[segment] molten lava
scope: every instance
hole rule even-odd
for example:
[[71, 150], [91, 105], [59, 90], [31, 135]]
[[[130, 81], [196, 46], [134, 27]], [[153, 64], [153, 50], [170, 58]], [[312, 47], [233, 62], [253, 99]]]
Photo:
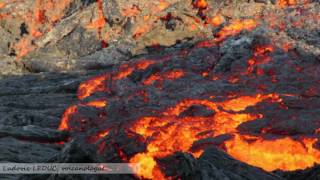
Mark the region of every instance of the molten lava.
[[249, 74], [253, 74], [255, 70], [255, 74], [259, 75], [263, 75], [264, 74], [264, 70], [261, 68], [259, 68], [259, 65], [263, 65], [268, 63], [271, 61], [271, 57], [269, 55], [274, 49], [274, 47], [270, 45], [266, 45], [264, 46], [260, 46], [255, 48], [253, 57], [252, 58], [248, 60], [248, 64], [247, 73]]
[[281, 7], [284, 7], [294, 5], [297, 3], [296, 0], [279, 0], [277, 4], [278, 5]]
[[216, 41], [219, 42], [223, 41], [225, 39], [230, 36], [233, 36], [239, 33], [244, 30], [248, 30], [249, 31], [254, 29], [258, 24], [258, 22], [252, 19], [245, 19], [243, 20], [235, 20], [231, 21], [229, 25], [223, 27], [215, 36], [217, 37]]
[[114, 80], [119, 80], [124, 78], [128, 76], [135, 70], [143, 70], [147, 68], [151, 65], [155, 63], [154, 61], [150, 60], [142, 60], [138, 62], [133, 64], [124, 64], [119, 68], [119, 72], [113, 75], [109, 73], [106, 73], [88, 80], [80, 84], [78, 91], [78, 97], [80, 100], [84, 99], [97, 92], [107, 92], [109, 91], [107, 86], [106, 85], [106, 81], [112, 76], [113, 81]]
[[224, 23], [225, 21], [224, 17], [222, 15], [218, 14], [216, 15], [210, 19], [207, 20], [207, 24], [208, 23], [214, 26], [218, 26]]
[[85, 98], [89, 96], [95, 92], [99, 91], [103, 91], [107, 90], [107, 87], [105, 86], [105, 82], [109, 77], [109, 75], [108, 74], [104, 74], [99, 76], [88, 80], [85, 82], [81, 83], [78, 89], [78, 97], [80, 100]]
[[[197, 152], [190, 151], [192, 144], [198, 140], [206, 137], [206, 135], [200, 136], [201, 132], [205, 132], [210, 130], [215, 133], [211, 136], [216, 136], [229, 133], [234, 134], [241, 137], [242, 135], [237, 132], [236, 128], [241, 124], [245, 122], [264, 117], [262, 114], [250, 114], [241, 112], [248, 107], [253, 106], [260, 102], [266, 101], [270, 103], [278, 103], [282, 101], [278, 94], [267, 94], [267, 95], [245, 96], [240, 97], [221, 102], [214, 102], [206, 100], [186, 100], [177, 104], [173, 107], [169, 108], [158, 117], [145, 117], [136, 121], [130, 129], [144, 137], [146, 139], [151, 139], [149, 140], [146, 152], [140, 153], [130, 159], [130, 162], [135, 163], [140, 163], [142, 168], [138, 173], [141, 177], [154, 179], [159, 176], [159, 167], [156, 167], [156, 159], [164, 157], [178, 151], [194, 153], [195, 156], [198, 156]], [[206, 117], [180, 116], [188, 109], [194, 105], [200, 105], [205, 107], [213, 113], [211, 116]], [[242, 143], [238, 138], [234, 138], [226, 143], [227, 152], [233, 152], [230, 143]], [[275, 163], [284, 163], [279, 160], [274, 163], [270, 162], [269, 165], [279, 168]], [[320, 161], [319, 157], [315, 156], [313, 162]], [[298, 144], [301, 142], [292, 141], [292, 143]], [[249, 147], [255, 149], [254, 145]], [[244, 161], [250, 163], [252, 161]], [[275, 141], [276, 145], [279, 142]], [[299, 161], [294, 162], [299, 164]], [[162, 174], [160, 177], [165, 177]]]
[[[268, 171], [279, 169], [284, 170], [292, 170], [305, 168], [320, 162], [320, 151], [313, 146], [318, 140], [313, 137], [300, 137], [292, 138], [289, 136], [277, 136], [272, 139], [265, 139], [263, 136], [269, 131], [261, 130], [262, 136], [248, 135], [239, 132], [238, 127], [243, 123], [264, 118], [264, 113], [259, 113], [247, 112], [247, 109], [257, 106], [261, 103], [275, 104], [288, 110], [281, 97], [294, 97], [297, 95], [285, 93], [285, 94], [269, 93], [271, 94], [259, 94], [247, 96], [243, 95], [233, 94], [227, 97], [222, 100], [211, 95], [209, 99], [186, 99], [179, 102], [154, 116], [148, 116], [142, 117], [128, 124], [128, 129], [132, 132], [139, 134], [145, 141], [146, 145], [146, 150], [130, 157], [128, 161], [134, 163], [139, 163], [141, 168], [136, 173], [139, 177], [153, 179], [166, 179], [165, 174], [161, 170], [157, 163], [157, 159], [165, 157], [179, 151], [193, 154], [195, 157], [199, 157], [204, 149], [192, 149], [194, 143], [202, 139], [216, 137], [220, 135], [231, 135], [231, 138], [221, 143], [226, 151], [235, 158], [252, 165], [260, 167]], [[122, 80], [128, 77], [133, 73], [139, 71], [146, 71], [150, 66], [162, 61], [146, 60], [139, 61], [120, 65], [117, 72], [106, 73], [100, 76], [95, 77], [81, 84], [79, 88], [78, 95], [79, 99], [83, 100], [96, 92], [109, 92], [108, 81], [117, 81]], [[92, 107], [103, 109], [108, 106], [107, 99], [99, 99], [88, 102], [82, 102], [67, 109], [63, 115], [59, 129], [64, 130], [73, 131], [69, 124], [70, 118], [77, 113], [78, 107]], [[273, 51], [274, 47], [270, 45], [261, 45], [254, 47], [253, 56], [248, 62], [247, 72], [241, 74], [247, 76], [253, 73], [254, 66], [270, 62], [270, 55]], [[145, 86], [152, 86], [154, 82], [173, 81], [187, 75], [182, 69], [174, 69], [161, 72], [155, 72], [140, 82]], [[104, 137], [108, 136], [110, 129], [99, 131], [99, 132], [89, 137], [88, 142], [93, 143]], [[197, 115], [192, 113], [194, 107], [200, 107], [206, 111], [206, 115]], [[149, 98], [146, 90], [139, 91], [135, 94], [142, 97], [147, 104]], [[238, 83], [239, 78], [234, 77], [232, 83]], [[213, 78], [214, 82], [219, 79]]]
[[193, 5], [195, 7], [201, 9], [206, 9], [208, 6], [208, 2], [207, 4], [206, 0], [194, 0]]
[[166, 80], [164, 79], [170, 80], [174, 80], [182, 77], [183, 75], [184, 77], [184, 72], [181, 70], [172, 70], [174, 71], [170, 71], [163, 73], [165, 74], [160, 75], [157, 73], [152, 75], [148, 78], [143, 81], [143, 84], [148, 85], [149, 85], [156, 81], [161, 81], [159, 82]]
[[[157, 161], [178, 151], [189, 153], [198, 158], [206, 147], [193, 148], [195, 144], [201, 140], [208, 138], [215, 138], [222, 135], [227, 135], [231, 137], [223, 142], [219, 146], [232, 156], [237, 159], [254, 166], [260, 167], [268, 171], [279, 169], [284, 170], [294, 170], [310, 167], [315, 163], [320, 163], [320, 151], [316, 148], [317, 138], [309, 134], [291, 136], [287, 135], [279, 135], [269, 134], [269, 126], [261, 129], [258, 133], [246, 132], [241, 132], [241, 125], [268, 118], [267, 113], [271, 109], [266, 108], [266, 112], [260, 110], [261, 106], [265, 105], [287, 111], [289, 107], [284, 102], [285, 97], [298, 98], [301, 94], [290, 94], [279, 87], [280, 91], [276, 88], [267, 90], [269, 85], [273, 86], [278, 80], [276, 76], [277, 72], [267, 66], [274, 62], [273, 55], [277, 52], [274, 44], [256, 44], [252, 45], [251, 52], [253, 56], [244, 60], [242, 66], [233, 74], [226, 71], [227, 75], [213, 74], [216, 63], [221, 63], [215, 61], [199, 71], [193, 70], [198, 68], [196, 62], [186, 68], [185, 64], [192, 63], [188, 58], [181, 60], [182, 62], [167, 65], [160, 60], [138, 60], [134, 62], [124, 63], [118, 66], [114, 70], [92, 78], [80, 84], [78, 91], [79, 103], [66, 109], [62, 117], [59, 129], [73, 132], [72, 120], [82, 108], [99, 110], [98, 118], [103, 117], [95, 122], [95, 133], [89, 137], [88, 142], [93, 143], [111, 134], [112, 128], [97, 128], [98, 124], [108, 120], [108, 114], [104, 113], [114, 101], [122, 100], [126, 103], [138, 96], [142, 101], [136, 101], [158, 109], [152, 115], [140, 114], [136, 110], [133, 114], [138, 114], [133, 119], [124, 104], [119, 112], [114, 112], [130, 118], [123, 126], [128, 132], [138, 134], [146, 146], [144, 150], [132, 155], [128, 155], [120, 149], [122, 160], [140, 164], [140, 170], [136, 173], [140, 178], [157, 179], [167, 179]], [[227, 21], [222, 15], [218, 14], [211, 18], [201, 18], [208, 24], [221, 29], [215, 35], [214, 39], [198, 43], [194, 48], [212, 48], [231, 36], [237, 35], [243, 31], [249, 31], [254, 29], [260, 24], [260, 20], [248, 19], [239, 19]], [[218, 88], [199, 87], [199, 92], [190, 92], [190, 96], [175, 97], [177, 94], [170, 94], [173, 88], [161, 95], [164, 85], [171, 83], [177, 83], [190, 77], [191, 73], [205, 84], [214, 81], [220, 82]], [[151, 24], [145, 23], [138, 27], [133, 28], [133, 38], [137, 39], [152, 28]], [[100, 5], [99, 18], [87, 26], [91, 28], [102, 28], [106, 22]], [[127, 17], [135, 17], [143, 11], [137, 6], [133, 6], [128, 9], [123, 9], [122, 14]], [[209, 7], [206, 0], [195, 0], [192, 5], [202, 11], [206, 11]], [[106, 93], [108, 98], [95, 100], [87, 102], [90, 97], [99, 94]], [[162, 0], [154, 11], [161, 11], [169, 6], [167, 2]], [[37, 22], [45, 21], [45, 12], [37, 11]], [[128, 82], [128, 86], [121, 86], [121, 93], [117, 94], [116, 90], [117, 82]], [[278, 2], [280, 6], [294, 5], [296, 1], [286, 0]], [[170, 96], [167, 101], [172, 103], [164, 108], [160, 101], [165, 96]], [[254, 90], [242, 91], [234, 91], [238, 87], [245, 87], [254, 86]], [[271, 85], [258, 79], [266, 75], [271, 78]], [[313, 95], [317, 94], [316, 86], [312, 86], [306, 92]], [[291, 48], [291, 44], [284, 44], [282, 48], [286, 53]], [[179, 57], [173, 55], [163, 59], [169, 60]], [[224, 92], [224, 86], [233, 90], [229, 92]], [[179, 54], [184, 57], [188, 55], [189, 51]], [[145, 21], [149, 21], [150, 15], [145, 15]], [[302, 69], [296, 66], [297, 72], [301, 73]], [[202, 23], [199, 17], [195, 23]], [[131, 92], [126, 95], [122, 89]], [[141, 103], [132, 105], [140, 107]], [[201, 108], [201, 113], [195, 112]], [[153, 98], [158, 96], [155, 103]], [[188, 27], [193, 29], [196, 25]], [[224, 94], [218, 94], [221, 90]], [[254, 80], [258, 81], [251, 84]], [[131, 84], [134, 88], [130, 89]], [[320, 132], [319, 128], [316, 133]]]
[[235, 135], [234, 139], [225, 142], [226, 147], [226, 151], [235, 158], [247, 163], [255, 166], [260, 167], [268, 171], [272, 171], [277, 169], [286, 170], [291, 170], [302, 169], [313, 166], [315, 163], [320, 163], [320, 151], [312, 146], [317, 142], [317, 138], [302, 138], [297, 140], [287, 137], [271, 140], [266, 140], [260, 137]]
[[62, 116], [62, 118], [58, 129], [61, 130], [70, 130], [69, 127], [68, 123], [69, 119], [70, 116], [76, 113], [77, 109], [77, 107], [78, 106], [74, 105], [66, 109]]

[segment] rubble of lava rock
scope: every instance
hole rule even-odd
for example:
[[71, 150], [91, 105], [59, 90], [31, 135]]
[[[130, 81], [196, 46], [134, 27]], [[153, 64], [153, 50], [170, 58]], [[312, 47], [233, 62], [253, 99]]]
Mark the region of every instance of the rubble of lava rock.
[[[261, 3], [244, 3], [260, 10], [243, 12], [247, 18], [230, 14], [231, 5], [225, 6], [217, 13], [211, 1], [169, 2], [160, 0], [155, 12], [165, 13], [159, 20], [160, 25], [149, 25], [157, 18], [155, 14], [146, 14], [146, 10], [138, 5], [123, 9], [122, 13], [110, 11], [120, 1], [111, 1], [113, 6], [102, 1], [82, 1], [84, 7], [72, 6], [69, 17], [65, 19], [61, 13], [58, 17], [50, 16], [50, 9], [39, 14], [40, 22], [32, 22], [36, 31], [23, 37], [31, 49], [12, 47], [25, 68], [34, 71], [83, 70], [87, 71], [56, 73], [43, 72], [36, 74], [8, 78], [0, 80], [0, 115], [0, 148], [0, 162], [110, 163], [138, 163], [141, 168], [132, 175], [24, 175], [4, 176], [9, 179], [176, 179], [244, 179], [287, 180], [319, 179], [320, 147], [320, 72], [319, 3], [306, 1], [302, 4], [291, 1], [275, 1], [273, 5], [265, 1]], [[77, 35], [89, 33], [80, 26], [87, 23], [85, 17], [78, 14], [84, 13], [87, 6], [93, 8], [98, 5], [98, 19], [85, 27], [97, 30], [98, 39], [87, 34], [92, 39], [81, 43], [99, 42], [91, 49], [72, 50]], [[133, 39], [118, 42], [117, 46], [103, 47], [107, 41], [101, 35], [105, 28], [114, 24], [113, 31], [120, 26], [129, 28], [128, 32], [121, 32], [119, 37], [106, 37], [116, 39], [129, 34]], [[66, 56], [66, 50], [69, 58], [50, 62], [34, 59], [47, 53], [50, 58]], [[78, 27], [60, 31], [57, 24], [59, 18], [68, 25]], [[50, 24], [41, 27], [42, 21]], [[136, 20], [131, 16], [144, 17]], [[67, 42], [71, 43], [66, 47], [62, 46]], [[30, 57], [23, 60], [22, 55]]]

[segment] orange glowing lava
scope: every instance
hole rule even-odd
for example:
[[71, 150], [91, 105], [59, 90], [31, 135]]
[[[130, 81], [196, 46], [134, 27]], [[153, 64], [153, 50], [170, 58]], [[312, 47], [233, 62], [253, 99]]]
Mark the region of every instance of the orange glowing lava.
[[113, 78], [115, 80], [119, 80], [128, 77], [133, 71], [138, 70], [144, 70], [150, 66], [151, 65], [155, 63], [154, 61], [150, 60], [140, 60], [140, 61], [132, 65], [133, 64], [124, 64], [120, 66], [119, 71]]
[[209, 4], [205, 1], [207, 0], [196, 0], [193, 2], [193, 6], [200, 9], [206, 9], [208, 5]]
[[6, 3], [2, 2], [0, 2], [0, 8], [4, 8], [6, 5]]
[[218, 26], [224, 23], [225, 21], [224, 17], [222, 15], [218, 14], [216, 16], [212, 17], [212, 18], [207, 20], [207, 24], [208, 23], [214, 26]]
[[296, 0], [279, 0], [277, 4], [278, 5], [281, 7], [284, 7], [294, 5], [297, 3]]
[[223, 27], [216, 35], [217, 38], [216, 39], [217, 42], [220, 42], [227, 38], [227, 37], [235, 35], [239, 33], [244, 30], [248, 30], [248, 31], [252, 30], [258, 25], [257, 21], [256, 21], [252, 19], [245, 19], [241, 20], [235, 20], [231, 21], [229, 25]]
[[79, 88], [78, 89], [78, 99], [82, 100], [96, 92], [108, 92], [109, 90], [106, 84], [108, 79], [112, 76], [113, 81], [114, 80], [119, 80], [128, 77], [133, 71], [138, 70], [143, 70], [147, 68], [151, 65], [155, 63], [154, 61], [150, 60], [141, 60], [137, 62], [132, 64], [124, 64], [120, 66], [119, 71], [119, 72], [113, 75], [109, 74], [111, 73], [106, 73], [102, 75], [92, 78], [80, 84]]
[[272, 140], [266, 140], [260, 137], [248, 136], [235, 135], [234, 139], [225, 142], [227, 152], [234, 157], [239, 160], [255, 166], [260, 167], [268, 171], [272, 171], [278, 169], [290, 171], [291, 170], [302, 169], [313, 166], [314, 163], [320, 163], [320, 151], [313, 147], [318, 138], [303, 138], [300, 140], [294, 140], [288, 137]]
[[[136, 121], [130, 129], [147, 139], [151, 139], [148, 143], [146, 151], [138, 154], [131, 158], [129, 162], [136, 163], [140, 163], [143, 169], [139, 172], [137, 172], [139, 176], [146, 178], [159, 178], [159, 173], [156, 163], [156, 158], [164, 157], [178, 151], [194, 153], [194, 155], [199, 156], [199, 152], [190, 152], [190, 149], [193, 143], [200, 139], [208, 137], [206, 135], [200, 136], [200, 132], [205, 132], [211, 130], [215, 136], [230, 133], [237, 133], [236, 129], [241, 123], [254, 120], [262, 117], [264, 115], [258, 114], [250, 114], [240, 112], [251, 106], [253, 106], [260, 102], [265, 101], [272, 103], [281, 102], [281, 98], [276, 94], [268, 94], [266, 95], [244, 96], [221, 102], [214, 102], [206, 100], [186, 100], [179, 103], [173, 107], [169, 108], [158, 117], [144, 117]], [[197, 116], [182, 116], [183, 112], [194, 105], [201, 105], [213, 112], [211, 116]]]
[[152, 75], [148, 78], [143, 81], [143, 84], [146, 85], [151, 85], [153, 82], [158, 81], [164, 81], [165, 79], [170, 80], [174, 80], [182, 77], [183, 75], [184, 77], [184, 72], [181, 70], [175, 70], [166, 72], [165, 73], [160, 75], [159, 73], [154, 74]]
[[107, 103], [107, 101], [105, 100], [94, 100], [96, 101], [92, 101], [84, 104], [86, 106], [94, 107], [99, 108], [101, 108], [106, 107]]
[[258, 67], [260, 65], [266, 64], [270, 62], [271, 60], [271, 56], [270, 58], [269, 54], [274, 51], [274, 47], [270, 45], [266, 45], [262, 46], [259, 46], [254, 49], [254, 54], [252, 58], [248, 60], [248, 66], [246, 74], [251, 74], [255, 72], [258, 75], [262, 75], [265, 73], [264, 70]]
[[85, 98], [89, 96], [95, 92], [99, 91], [103, 91], [107, 90], [107, 88], [105, 84], [105, 81], [109, 78], [109, 74], [104, 74], [99, 76], [98, 76], [88, 80], [80, 84], [79, 88], [78, 89], [78, 97], [80, 100]]
[[76, 105], [73, 105], [66, 109], [62, 116], [60, 124], [61, 125], [57, 128], [60, 130], [68, 130], [69, 128], [68, 124], [69, 118], [69, 116], [75, 113], [76, 113], [77, 109], [78, 109]]
[[97, 12], [98, 16], [97, 19], [94, 20], [86, 26], [86, 28], [91, 29], [97, 29], [95, 30], [100, 31], [101, 28], [105, 26], [106, 22], [106, 20], [104, 16], [103, 9], [103, 1], [101, 0], [97, 0]]

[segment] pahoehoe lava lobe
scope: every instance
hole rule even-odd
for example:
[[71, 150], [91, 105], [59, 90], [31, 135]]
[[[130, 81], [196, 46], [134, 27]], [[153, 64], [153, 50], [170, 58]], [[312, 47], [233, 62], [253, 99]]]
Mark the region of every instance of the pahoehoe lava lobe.
[[[250, 33], [239, 38], [228, 38], [224, 44], [203, 47], [195, 46], [195, 48], [172, 51], [164, 56], [151, 56], [117, 66], [111, 70], [81, 83], [78, 90], [79, 103], [68, 108], [63, 115], [59, 129], [71, 132], [74, 138], [90, 144], [95, 144], [97, 156], [101, 156], [112, 162], [125, 162], [140, 163], [142, 168], [137, 172], [137, 177], [165, 179], [169, 177], [195, 177], [197, 167], [210, 151], [210, 147], [219, 147], [234, 158], [247, 164], [262, 168], [266, 171], [280, 170], [289, 171], [311, 167], [316, 163], [320, 163], [319, 135], [320, 125], [319, 121], [320, 113], [318, 109], [320, 105], [319, 95], [320, 89], [317, 85], [320, 81], [317, 75], [319, 68], [319, 62], [315, 56], [308, 54], [297, 55], [294, 49], [288, 51], [274, 45], [264, 37]], [[223, 61], [225, 54], [221, 54], [221, 49], [241, 48], [242, 53], [226, 65]], [[190, 163], [191, 169], [174, 169], [181, 163]], [[274, 175], [268, 174], [270, 179], [281, 178]], [[232, 178], [233, 176], [225, 172], [226, 177]], [[170, 161], [169, 165], [164, 162]], [[248, 43], [238, 43], [243, 41]]]

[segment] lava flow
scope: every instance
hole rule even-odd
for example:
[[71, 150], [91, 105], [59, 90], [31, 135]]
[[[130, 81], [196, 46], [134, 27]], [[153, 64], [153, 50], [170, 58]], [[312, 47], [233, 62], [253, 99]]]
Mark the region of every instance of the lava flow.
[[229, 25], [226, 26], [220, 31], [215, 35], [217, 37], [216, 41], [219, 42], [223, 41], [225, 39], [230, 36], [235, 35], [239, 33], [244, 30], [249, 30], [247, 31], [254, 29], [258, 24], [255, 20], [251, 19], [246, 19], [242, 20], [237, 20], [231, 21]]
[[[144, 178], [159, 178], [159, 168], [156, 167], [156, 162], [155, 158], [165, 157], [178, 151], [189, 152], [190, 149], [193, 143], [200, 139], [208, 137], [206, 135], [216, 136], [228, 133], [236, 133], [237, 126], [244, 122], [254, 120], [262, 116], [261, 114], [253, 114], [241, 113], [241, 111], [262, 101], [267, 100], [274, 101], [276, 102], [282, 100], [275, 94], [271, 94], [267, 95], [258, 95], [253, 97], [245, 96], [223, 102], [214, 102], [206, 100], [186, 100], [180, 103], [164, 112], [158, 117], [145, 117], [136, 121], [131, 129], [133, 131], [141, 135], [146, 139], [151, 139], [147, 147], [147, 152], [139, 153], [129, 160], [133, 163], [141, 163], [141, 171], [137, 173]], [[212, 111], [212, 115], [207, 117], [181, 116], [183, 112], [194, 105], [199, 105], [204, 106], [207, 110]], [[207, 132], [212, 130], [213, 134], [202, 135], [198, 135], [202, 132]], [[198, 152], [190, 152], [197, 156]], [[232, 113], [227, 111], [233, 111]], [[161, 177], [165, 177], [162, 174]]]
[[[320, 112], [313, 110], [318, 108], [320, 104], [316, 99], [320, 93], [320, 88], [316, 85], [320, 80], [317, 75], [319, 62], [315, 58], [305, 61], [301, 59], [314, 56], [304, 56], [287, 44], [282, 47], [277, 47], [275, 40], [249, 33], [261, 25], [261, 19], [238, 19], [228, 20], [218, 14], [212, 18], [204, 18], [205, 22], [215, 27], [221, 26], [211, 40], [200, 42], [194, 47], [168, 53], [166, 56], [158, 55], [117, 65], [108, 72], [90, 79], [80, 84], [78, 91], [79, 103], [71, 106], [64, 112], [59, 129], [69, 131], [74, 134], [76, 139], [79, 132], [86, 137], [86, 142], [102, 147], [110, 140], [117, 145], [115, 154], [124, 162], [139, 163], [141, 168], [135, 173], [137, 177], [149, 179], [170, 179], [159, 161], [178, 152], [191, 154], [195, 159], [201, 159], [201, 155], [209, 146], [217, 146], [239, 161], [270, 171], [279, 170], [289, 171], [311, 167], [316, 163], [320, 163], [319, 136], [320, 123], [319, 118]], [[143, 147], [128, 150], [120, 147], [118, 138], [113, 138], [124, 131], [132, 144], [143, 144]], [[208, 1], [192, 1], [193, 7], [204, 11], [208, 9]], [[135, 6], [133, 9], [125, 9], [123, 13], [127, 16], [136, 16], [142, 10]], [[144, 26], [133, 30], [136, 40], [145, 32]], [[281, 7], [295, 4], [295, 1], [278, 1]], [[101, 150], [97, 150], [100, 155], [106, 153], [108, 149]], [[222, 142], [215, 142], [220, 137], [226, 137]], [[245, 38], [235, 37], [244, 33]], [[225, 49], [231, 49], [235, 51], [231, 53]], [[238, 48], [245, 52], [237, 52]], [[224, 43], [229, 38], [230, 42]], [[139, 138], [130, 139], [135, 136]], [[207, 140], [206, 144], [201, 142]]]
[[[154, 116], [145, 116], [133, 121], [127, 125], [129, 130], [138, 134], [145, 139], [147, 146], [145, 151], [137, 154], [130, 158], [129, 162], [136, 163], [140, 163], [141, 169], [136, 173], [140, 177], [153, 179], [155, 178], [166, 179], [166, 176], [157, 165], [157, 159], [163, 158], [172, 154], [178, 151], [191, 153], [196, 157], [200, 156], [204, 149], [196, 149], [192, 148], [196, 141], [203, 139], [227, 134], [233, 136], [220, 145], [231, 155], [242, 161], [269, 171], [277, 169], [288, 170], [302, 169], [313, 165], [320, 162], [320, 151], [313, 146], [318, 140], [314, 137], [301, 137], [292, 138], [289, 136], [276, 136], [272, 139], [266, 139], [262, 137], [267, 132], [261, 131], [262, 135], [246, 135], [238, 131], [238, 127], [244, 123], [261, 119], [265, 116], [263, 112], [257, 113], [251, 112], [247, 112], [247, 110], [262, 103], [273, 104], [283, 109], [287, 109], [283, 101], [282, 97], [297, 97], [293, 94], [284, 94], [272, 93], [270, 94], [260, 94], [247, 96], [239, 95], [231, 95], [223, 100], [211, 96], [210, 100], [193, 98], [181, 100], [181, 101]], [[112, 72], [101, 75], [81, 84], [78, 93], [80, 100], [84, 100], [98, 92], [110, 93], [110, 87], [108, 87], [109, 81], [119, 81], [128, 80], [134, 74], [138, 72], [142, 73], [155, 65], [166, 61], [142, 60], [134, 63], [124, 64], [118, 67], [119, 72]], [[146, 86], [156, 86], [155, 81], [168, 82], [173, 83], [187, 75], [183, 69], [168, 71], [168, 70], [156, 72], [146, 77], [141, 81], [141, 85]], [[70, 107], [65, 112], [59, 129], [64, 130], [75, 131], [76, 128], [69, 127], [73, 116], [77, 117], [77, 107], [95, 107], [100, 109], [108, 106], [108, 100], [102, 101], [97, 100], [89, 103], [82, 103]], [[254, 51], [253, 59], [258, 62], [248, 64], [248, 68], [245, 73], [239, 73], [244, 76], [251, 75], [253, 67], [273, 62], [265, 59], [271, 58], [266, 55], [275, 48], [271, 46], [261, 47], [257, 46]], [[97, 134], [91, 135], [90, 139], [95, 139], [90, 142], [96, 142], [100, 139], [108, 135], [110, 130], [105, 131], [101, 131]], [[202, 115], [195, 114], [199, 108], [206, 112]], [[164, 87], [157, 90], [162, 91]], [[142, 102], [148, 103], [148, 100]], [[257, 58], [261, 58], [261, 62]], [[144, 95], [148, 95], [145, 91]]]

